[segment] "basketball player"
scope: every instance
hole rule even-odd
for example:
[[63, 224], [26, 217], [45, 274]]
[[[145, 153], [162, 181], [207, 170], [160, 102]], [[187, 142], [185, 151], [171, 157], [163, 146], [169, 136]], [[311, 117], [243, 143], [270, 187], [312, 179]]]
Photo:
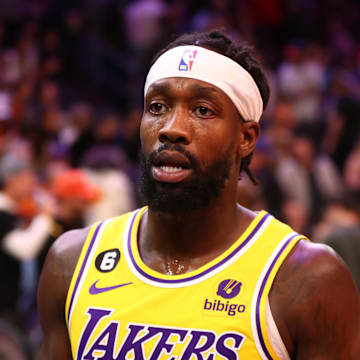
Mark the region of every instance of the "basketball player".
[[351, 360], [360, 359], [360, 305], [354, 282], [342, 261], [327, 247], [312, 243], [263, 211], [256, 213], [238, 205], [236, 192], [239, 173], [243, 170], [249, 173], [248, 164], [259, 135], [259, 120], [268, 100], [269, 90], [263, 71], [247, 47], [237, 45], [217, 30], [210, 33], [184, 35], [159, 53], [148, 74], [145, 86], [145, 102], [141, 128], [143, 180], [142, 187], [148, 206], [131, 213], [96, 224], [89, 229], [72, 231], [59, 238], [50, 252], [42, 276], [39, 291], [39, 310], [45, 337], [42, 352], [42, 359], [106, 359], [167, 360], [262, 359], [322, 359]]

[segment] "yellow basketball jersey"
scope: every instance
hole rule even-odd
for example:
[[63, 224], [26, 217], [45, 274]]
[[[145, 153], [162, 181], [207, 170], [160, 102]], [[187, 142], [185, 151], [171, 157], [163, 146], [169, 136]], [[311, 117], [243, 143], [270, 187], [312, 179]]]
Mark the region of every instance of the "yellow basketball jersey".
[[269, 339], [265, 315], [266, 301], [274, 278], [280, 266], [293, 247], [302, 237], [264, 211], [260, 212], [239, 239], [220, 256], [194, 271], [179, 275], [165, 275], [152, 270], [143, 263], [138, 250], [137, 235], [140, 218], [147, 208], [143, 208], [131, 213], [96, 224], [92, 228], [84, 245], [72, 279], [66, 303], [66, 319], [71, 343], [73, 358], [89, 360], [102, 359], [171, 360], [260, 359], [278, 359]]

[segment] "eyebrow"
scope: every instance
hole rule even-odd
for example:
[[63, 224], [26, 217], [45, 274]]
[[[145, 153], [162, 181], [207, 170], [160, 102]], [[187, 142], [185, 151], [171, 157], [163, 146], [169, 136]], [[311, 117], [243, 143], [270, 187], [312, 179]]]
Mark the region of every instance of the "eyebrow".
[[[209, 97], [213, 98], [214, 96], [218, 95], [219, 91], [214, 87], [208, 86], [201, 84], [192, 84], [188, 86], [188, 90], [194, 95], [192, 96], [200, 96]], [[159, 93], [164, 94], [171, 96], [172, 91], [174, 87], [168, 82], [157, 83], [152, 84], [148, 92], [148, 94], [152, 94], [151, 95]]]
[[208, 96], [212, 97], [219, 94], [219, 90], [213, 87], [196, 84], [193, 84], [189, 86], [189, 90], [193, 93], [197, 95], [204, 96]]
[[163, 83], [161, 83], [159, 84], [155, 83], [151, 85], [151, 86], [149, 89], [148, 94], [157, 93], [167, 93], [171, 91], [171, 87], [169, 83], [167, 82]]

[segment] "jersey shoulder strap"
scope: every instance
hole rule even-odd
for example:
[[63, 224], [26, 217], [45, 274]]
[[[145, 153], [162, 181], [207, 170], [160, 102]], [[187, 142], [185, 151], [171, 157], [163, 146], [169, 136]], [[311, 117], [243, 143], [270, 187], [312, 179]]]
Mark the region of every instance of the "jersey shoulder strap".
[[69, 320], [71, 316], [71, 312], [77, 299], [77, 296], [80, 292], [84, 280], [89, 269], [90, 263], [89, 259], [92, 259], [94, 254], [96, 251], [101, 239], [103, 238], [105, 229], [110, 225], [113, 224], [117, 227], [127, 226], [126, 225], [133, 212], [130, 212], [123, 215], [103, 221], [98, 221], [91, 226], [83, 246], [72, 277], [67, 296], [65, 307], [65, 313], [67, 326], [69, 326]]

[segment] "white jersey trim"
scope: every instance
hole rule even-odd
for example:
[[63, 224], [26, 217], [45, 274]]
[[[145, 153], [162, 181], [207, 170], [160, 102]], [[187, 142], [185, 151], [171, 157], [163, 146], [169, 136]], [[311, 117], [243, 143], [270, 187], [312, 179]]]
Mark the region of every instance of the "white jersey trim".
[[274, 319], [272, 313], [269, 302], [269, 298], [267, 298], [266, 301], [266, 312], [265, 310], [266, 318], [266, 324], [270, 342], [275, 352], [279, 358], [281, 360], [291, 360], [285, 345], [282, 339]]
[[269, 258], [260, 276], [255, 289], [252, 302], [251, 323], [254, 341], [259, 354], [263, 360], [273, 360], [264, 342], [263, 336], [261, 332], [261, 327], [259, 321], [259, 303], [262, 295], [262, 291], [267, 280], [267, 277], [271, 272], [273, 265], [276, 263], [277, 259], [286, 248], [293, 238], [299, 235], [295, 232], [291, 232], [282, 239], [278, 245]]

